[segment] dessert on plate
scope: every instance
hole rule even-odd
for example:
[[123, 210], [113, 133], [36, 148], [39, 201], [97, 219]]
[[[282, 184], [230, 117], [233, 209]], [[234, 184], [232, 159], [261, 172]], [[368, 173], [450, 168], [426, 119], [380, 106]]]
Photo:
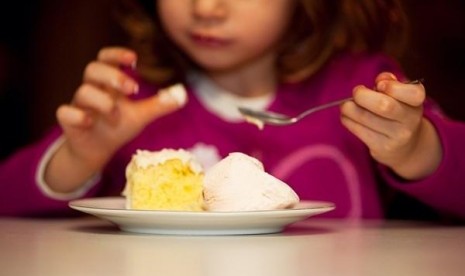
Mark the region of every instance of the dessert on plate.
[[272, 210], [290, 208], [299, 202], [299, 197], [286, 183], [265, 172], [263, 165], [259, 160], [245, 154], [237, 152], [230, 154], [205, 172], [194, 156], [186, 150], [165, 149], [155, 152], [144, 150], [138, 150], [132, 158], [126, 169], [127, 184], [123, 193], [127, 198], [126, 205], [128, 209], [151, 210], [214, 211], [222, 212], [229, 211], [241, 211]]
[[299, 196], [286, 183], [265, 172], [263, 165], [260, 161], [243, 153], [236, 152], [230, 154], [215, 165], [206, 173], [204, 180], [204, 197], [207, 210], [214, 211], [243, 211], [270, 210], [290, 208], [299, 202]]
[[122, 194], [126, 196], [126, 208], [130, 209], [153, 210], [168, 210], [201, 211], [204, 209], [203, 191], [203, 170], [192, 154], [184, 150], [165, 149], [155, 152], [144, 150], [138, 150], [133, 156], [130, 162], [126, 168], [126, 186]]

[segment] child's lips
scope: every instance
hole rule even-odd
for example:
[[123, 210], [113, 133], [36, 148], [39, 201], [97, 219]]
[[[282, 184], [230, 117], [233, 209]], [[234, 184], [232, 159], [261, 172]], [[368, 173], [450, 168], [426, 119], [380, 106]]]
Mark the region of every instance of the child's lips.
[[192, 40], [195, 44], [203, 47], [216, 48], [220, 48], [225, 47], [231, 44], [233, 40], [217, 37], [215, 36], [196, 33], [193, 33], [190, 35]]

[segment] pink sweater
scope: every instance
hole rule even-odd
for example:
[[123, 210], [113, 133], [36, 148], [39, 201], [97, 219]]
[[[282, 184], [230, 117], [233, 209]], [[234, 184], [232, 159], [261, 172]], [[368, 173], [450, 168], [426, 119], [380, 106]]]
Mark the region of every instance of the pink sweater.
[[[282, 127], [267, 126], [262, 132], [254, 126], [244, 122], [233, 123], [224, 121], [207, 110], [189, 89], [189, 103], [182, 109], [152, 123], [137, 137], [121, 149], [108, 164], [95, 184], [85, 191], [82, 196], [102, 196], [119, 195], [125, 183], [125, 167], [136, 149], [158, 150], [165, 148], [207, 149], [218, 152], [223, 157], [229, 153], [238, 151], [254, 156], [262, 161], [267, 171], [286, 182], [297, 192], [301, 199], [330, 201], [336, 203], [336, 209], [324, 215], [331, 217], [380, 218], [384, 216], [384, 207], [381, 198], [380, 186], [385, 185], [410, 195], [442, 213], [465, 218], [465, 142], [465, 125], [445, 118], [430, 101], [425, 106], [425, 115], [435, 126], [440, 136], [444, 151], [443, 160], [438, 170], [432, 175], [419, 181], [405, 182], [393, 175], [389, 170], [372, 159], [365, 145], [341, 125], [339, 108], [334, 108], [319, 112], [292, 126]], [[397, 64], [383, 55], [367, 55], [359, 56], [341, 55], [315, 76], [301, 83], [278, 86], [277, 95], [269, 109], [283, 113], [294, 114], [314, 105], [350, 96], [353, 87], [360, 84], [372, 87], [376, 75], [383, 71], [390, 71], [402, 78], [402, 74]], [[57, 126], [51, 133], [38, 142], [19, 151], [0, 165], [0, 215], [49, 215], [70, 212], [66, 200], [47, 197], [37, 184], [39, 163], [47, 149], [62, 133]], [[138, 97], [149, 96], [155, 89], [143, 82]]]

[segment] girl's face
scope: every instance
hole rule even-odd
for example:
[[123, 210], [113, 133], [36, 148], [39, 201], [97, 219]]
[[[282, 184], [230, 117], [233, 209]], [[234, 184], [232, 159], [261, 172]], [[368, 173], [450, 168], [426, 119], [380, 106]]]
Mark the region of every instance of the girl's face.
[[295, 5], [295, 0], [158, 0], [158, 10], [161, 21], [168, 35], [194, 62], [207, 71], [227, 71], [241, 68], [259, 63], [265, 60], [274, 60], [276, 46], [286, 30]]

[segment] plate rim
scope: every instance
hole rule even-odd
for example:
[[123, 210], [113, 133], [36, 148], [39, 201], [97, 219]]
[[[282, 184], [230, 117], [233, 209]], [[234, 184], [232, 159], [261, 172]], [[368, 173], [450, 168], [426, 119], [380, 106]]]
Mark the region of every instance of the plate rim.
[[[73, 209], [80, 211], [84, 210], [95, 211], [103, 211], [108, 214], [113, 213], [119, 213], [123, 212], [129, 214], [176, 215], [203, 216], [223, 216], [238, 215], [242, 216], [247, 215], [260, 215], [274, 213], [272, 214], [281, 213], [306, 213], [312, 210], [326, 211], [330, 211], [336, 208], [334, 203], [329, 201], [315, 200], [301, 200], [298, 204], [304, 206], [292, 208], [269, 210], [238, 211], [189, 211], [167, 210], [140, 210], [121, 208], [114, 208], [98, 207], [86, 206], [85, 202], [106, 201], [123, 201], [126, 199], [121, 196], [109, 196], [105, 197], [91, 197], [72, 200], [68, 202], [68, 206]], [[311, 205], [317, 205], [313, 207], [305, 207], [306, 204]]]
[[[144, 234], [179, 235], [195, 235], [210, 236], [233, 235], [264, 234], [268, 234], [281, 232], [289, 225], [332, 210], [335, 208], [335, 203], [324, 201], [312, 201], [304, 200], [300, 203], [313, 205], [312, 208], [301, 207], [297, 209], [286, 209], [270, 210], [227, 212], [193, 211], [149, 210], [132, 210], [124, 208], [124, 197], [94, 197], [72, 200], [68, 204], [71, 208], [110, 222], [117, 226], [121, 231]], [[115, 203], [123, 207], [121, 208], [102, 208], [86, 205], [92, 202], [95, 206], [95, 201], [118, 201]]]

